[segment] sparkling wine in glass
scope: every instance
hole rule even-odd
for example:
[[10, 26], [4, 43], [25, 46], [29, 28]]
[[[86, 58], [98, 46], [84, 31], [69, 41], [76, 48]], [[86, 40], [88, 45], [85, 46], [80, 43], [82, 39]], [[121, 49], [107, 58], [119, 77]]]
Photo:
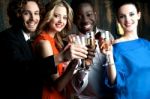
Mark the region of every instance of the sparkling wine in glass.
[[[75, 44], [79, 44], [85, 46], [90, 49], [95, 50], [96, 46], [94, 32], [90, 32], [86, 33], [86, 36], [80, 36], [82, 37], [76, 36], [72, 39], [75, 39], [73, 40]], [[88, 58], [84, 58], [86, 59], [81, 59], [82, 63], [81, 67], [80, 65], [79, 68], [79, 69], [88, 70], [90, 65], [93, 64], [93, 60], [92, 60]]]
[[[86, 35], [86, 44], [87, 48], [92, 49], [90, 50], [95, 50], [96, 46], [95, 35], [94, 37], [94, 32], [92, 31], [93, 32], [88, 32]], [[93, 64], [93, 60], [92, 60], [88, 58], [86, 58], [84, 62], [85, 64], [85, 68], [88, 69], [89, 67], [89, 66]]]
[[[101, 34], [101, 39], [104, 40], [104, 50], [105, 48], [107, 52], [109, 50], [110, 42], [110, 36], [108, 31], [104, 31], [106, 32]], [[102, 66], [108, 66], [110, 62], [109, 54], [106, 53], [106, 63]]]

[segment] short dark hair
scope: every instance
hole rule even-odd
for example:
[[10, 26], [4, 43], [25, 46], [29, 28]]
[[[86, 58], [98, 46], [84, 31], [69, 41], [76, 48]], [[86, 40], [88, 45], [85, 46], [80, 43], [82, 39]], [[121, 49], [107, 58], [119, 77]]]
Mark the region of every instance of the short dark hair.
[[72, 0], [71, 5], [72, 8], [75, 14], [76, 14], [76, 13], [78, 10], [81, 4], [86, 3], [90, 4], [94, 11], [95, 9], [93, 2], [90, 0]]
[[24, 6], [26, 5], [28, 1], [32, 1], [36, 2], [40, 10], [40, 15], [42, 16], [40, 16], [41, 18], [44, 13], [45, 11], [44, 12], [44, 7], [43, 3], [39, 0], [11, 0], [8, 5], [7, 10], [7, 14], [9, 18], [9, 24], [13, 26], [14, 26], [18, 25], [16, 26], [20, 25], [20, 20], [21, 22], [20, 17], [20, 15], [22, 12]]

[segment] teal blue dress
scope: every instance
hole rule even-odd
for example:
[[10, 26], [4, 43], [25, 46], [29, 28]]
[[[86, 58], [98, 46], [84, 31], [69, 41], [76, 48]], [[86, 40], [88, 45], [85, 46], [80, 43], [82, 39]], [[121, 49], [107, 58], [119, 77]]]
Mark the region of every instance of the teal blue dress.
[[150, 99], [150, 42], [141, 38], [139, 38], [139, 39], [117, 43], [113, 45], [114, 56], [115, 66], [116, 64], [117, 75], [116, 80], [114, 85], [110, 85], [107, 77], [106, 75], [105, 83], [107, 86], [113, 88], [115, 92], [115, 99]]

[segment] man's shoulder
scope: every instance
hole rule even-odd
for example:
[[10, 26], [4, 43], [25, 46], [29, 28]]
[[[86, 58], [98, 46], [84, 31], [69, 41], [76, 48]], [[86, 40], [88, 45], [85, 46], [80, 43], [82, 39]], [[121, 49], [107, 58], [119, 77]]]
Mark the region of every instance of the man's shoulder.
[[0, 33], [4, 33], [13, 31], [13, 29], [14, 28], [10, 27], [8, 28], [7, 28], [4, 30], [0, 32]]
[[97, 27], [96, 30], [96, 32], [102, 32], [100, 33], [107, 31], [103, 29], [101, 29]]
[[106, 33], [107, 30], [109, 34], [109, 35], [111, 39], [114, 39], [114, 37], [113, 33], [109, 30], [99, 29], [98, 27], [98, 31], [101, 33]]
[[1, 37], [4, 37], [12, 34], [13, 31], [14, 33], [14, 31], [11, 27], [9, 28], [8, 28], [0, 32]]
[[8, 28], [4, 30], [1, 32], [0, 31], [0, 35], [1, 39], [6, 38], [11, 38], [9, 39], [16, 37], [16, 35], [21, 31], [13, 27], [9, 27], [11, 28]]
[[96, 31], [95, 36], [97, 39], [103, 34], [101, 33], [106, 33], [107, 30], [109, 33], [110, 38], [114, 39], [114, 37], [110, 31], [108, 30], [101, 29], [97, 27], [96, 26]]
[[96, 32], [105, 33], [107, 30], [111, 35], [111, 32], [109, 30], [101, 29], [97, 27], [96, 30]]

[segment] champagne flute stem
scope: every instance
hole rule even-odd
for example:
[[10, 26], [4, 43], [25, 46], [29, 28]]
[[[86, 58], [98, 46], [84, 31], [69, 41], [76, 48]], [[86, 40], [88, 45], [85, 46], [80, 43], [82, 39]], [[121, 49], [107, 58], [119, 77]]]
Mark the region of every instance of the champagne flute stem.
[[85, 59], [82, 59], [82, 65], [81, 66], [83, 67], [80, 67], [84, 69], [85, 67]]

